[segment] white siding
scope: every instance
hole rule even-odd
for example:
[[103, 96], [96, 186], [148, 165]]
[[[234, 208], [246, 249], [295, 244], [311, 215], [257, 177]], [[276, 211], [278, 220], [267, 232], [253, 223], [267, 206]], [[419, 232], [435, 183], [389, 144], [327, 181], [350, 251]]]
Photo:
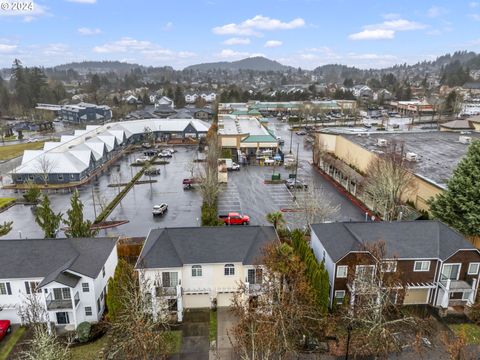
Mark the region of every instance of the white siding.
[[[26, 279], [0, 279], [0, 283], [10, 283], [11, 295], [0, 295], [0, 307], [3, 307], [3, 309], [0, 313], [0, 319], [5, 320], [9, 320], [13, 323], [20, 323], [21, 320], [18, 314], [18, 310], [20, 306], [24, 303], [26, 295], [25, 281], [41, 282], [42, 278], [30, 278]], [[41, 294], [37, 294], [37, 296], [42, 296]]]

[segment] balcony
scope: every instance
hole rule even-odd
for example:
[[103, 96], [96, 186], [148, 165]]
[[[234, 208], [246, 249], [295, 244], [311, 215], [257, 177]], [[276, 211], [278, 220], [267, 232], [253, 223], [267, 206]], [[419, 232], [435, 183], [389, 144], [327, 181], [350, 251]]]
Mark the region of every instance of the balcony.
[[76, 308], [80, 301], [79, 297], [79, 293], [77, 292], [74, 297], [73, 302], [72, 299], [54, 299], [52, 293], [49, 294], [46, 299], [47, 310], [51, 311], [55, 310], [66, 309], [73, 309], [73, 305]]
[[177, 291], [176, 287], [167, 287], [159, 286], [155, 288], [156, 292], [156, 296], [175, 296], [177, 295]]

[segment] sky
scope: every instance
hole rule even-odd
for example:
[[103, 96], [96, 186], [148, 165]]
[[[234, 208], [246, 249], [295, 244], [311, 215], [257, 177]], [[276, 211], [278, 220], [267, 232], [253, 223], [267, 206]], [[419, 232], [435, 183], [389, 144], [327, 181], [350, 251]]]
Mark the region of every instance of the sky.
[[19, 12], [17, 0], [0, 0], [0, 67], [9, 67], [17, 57], [26, 65], [52, 66], [74, 61], [93, 60], [116, 60], [154, 66], [170, 65], [177, 69], [193, 64], [217, 61], [231, 61], [258, 55], [279, 61], [283, 64], [310, 69], [329, 63], [338, 63], [365, 68], [380, 68], [402, 63], [412, 64], [424, 60], [432, 60], [441, 55], [459, 50], [480, 51], [480, 1], [404, 0], [361, 1], [355, 0], [172, 0], [168, 1], [122, 0], [19, 0], [26, 8]]

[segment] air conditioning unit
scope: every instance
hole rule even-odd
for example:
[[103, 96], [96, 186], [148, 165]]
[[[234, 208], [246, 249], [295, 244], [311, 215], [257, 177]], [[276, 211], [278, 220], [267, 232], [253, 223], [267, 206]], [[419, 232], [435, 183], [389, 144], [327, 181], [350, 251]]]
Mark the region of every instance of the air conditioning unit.
[[377, 141], [377, 146], [384, 147], [388, 146], [387, 145], [387, 140], [385, 139], [379, 138]]
[[407, 161], [410, 161], [414, 162], [418, 161], [418, 155], [415, 153], [411, 152], [407, 152], [405, 157]]
[[459, 142], [463, 144], [470, 144], [471, 142], [471, 137], [467, 136], [460, 136], [459, 138]]

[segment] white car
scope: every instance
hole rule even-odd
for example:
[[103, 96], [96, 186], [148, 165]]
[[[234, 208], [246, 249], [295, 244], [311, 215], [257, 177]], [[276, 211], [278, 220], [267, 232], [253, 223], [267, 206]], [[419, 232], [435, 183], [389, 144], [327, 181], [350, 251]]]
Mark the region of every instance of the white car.
[[159, 205], [154, 205], [152, 211], [152, 213], [154, 216], [159, 215], [163, 215], [168, 209], [168, 204], [164, 203], [163, 203]]
[[142, 163], [145, 162], [150, 161], [150, 157], [146, 156], [142, 156], [142, 157], [136, 159], [137, 164], [138, 163]]

